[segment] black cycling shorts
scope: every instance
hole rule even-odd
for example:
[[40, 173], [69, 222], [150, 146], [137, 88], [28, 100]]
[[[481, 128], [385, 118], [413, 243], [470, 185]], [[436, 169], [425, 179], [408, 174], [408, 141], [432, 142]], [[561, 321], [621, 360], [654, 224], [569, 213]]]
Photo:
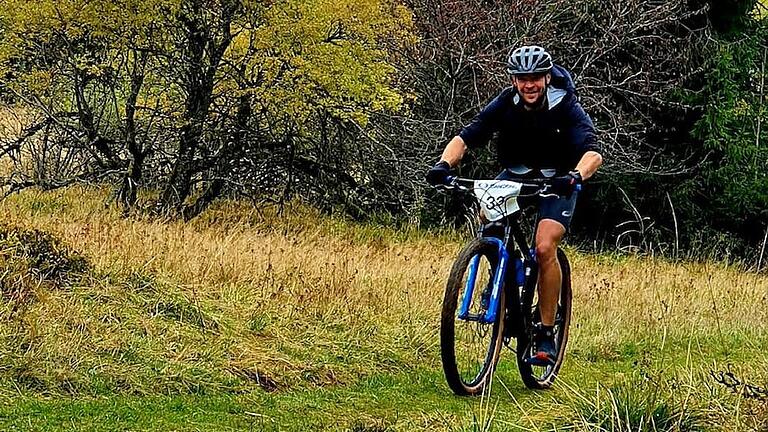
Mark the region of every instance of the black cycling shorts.
[[[538, 220], [547, 219], [558, 221], [568, 231], [573, 216], [578, 194], [575, 190], [569, 198], [549, 196], [551, 197], [537, 197], [538, 203]], [[505, 169], [495, 178], [501, 180], [518, 180], [524, 183], [525, 179], [516, 175]], [[524, 207], [530, 203], [527, 198], [520, 198], [520, 207]]]

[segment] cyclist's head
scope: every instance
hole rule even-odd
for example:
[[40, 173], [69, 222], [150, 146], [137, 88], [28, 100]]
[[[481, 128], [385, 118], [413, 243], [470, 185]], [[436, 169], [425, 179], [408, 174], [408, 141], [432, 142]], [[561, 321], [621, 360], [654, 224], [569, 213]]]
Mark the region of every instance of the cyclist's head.
[[551, 55], [543, 48], [539, 46], [522, 46], [512, 51], [509, 56], [507, 63], [507, 72], [513, 77], [513, 81], [518, 93], [526, 105], [533, 107], [541, 105], [544, 99], [547, 86], [550, 80], [550, 72], [553, 66]]

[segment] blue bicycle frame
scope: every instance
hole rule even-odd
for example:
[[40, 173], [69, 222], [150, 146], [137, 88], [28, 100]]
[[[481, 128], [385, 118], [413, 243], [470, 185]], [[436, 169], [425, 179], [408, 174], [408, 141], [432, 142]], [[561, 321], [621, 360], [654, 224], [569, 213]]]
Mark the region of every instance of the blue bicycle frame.
[[[475, 256], [470, 263], [462, 303], [459, 309], [458, 318], [467, 321], [476, 321], [487, 324], [494, 323], [497, 317], [499, 308], [499, 300], [504, 284], [510, 256], [504, 241], [495, 237], [482, 237], [494, 243], [498, 249], [498, 262], [494, 271], [491, 295], [487, 309], [483, 315], [474, 315], [469, 312], [471, 305], [476, 282], [480, 259], [480, 255]], [[518, 276], [518, 285], [528, 285], [529, 272], [536, 266], [535, 248], [528, 249], [526, 241], [516, 224], [511, 234], [523, 254], [526, 262], [525, 268], [519, 268], [526, 274]], [[577, 185], [576, 190], [581, 190], [581, 185]], [[531, 287], [529, 295], [533, 288]]]

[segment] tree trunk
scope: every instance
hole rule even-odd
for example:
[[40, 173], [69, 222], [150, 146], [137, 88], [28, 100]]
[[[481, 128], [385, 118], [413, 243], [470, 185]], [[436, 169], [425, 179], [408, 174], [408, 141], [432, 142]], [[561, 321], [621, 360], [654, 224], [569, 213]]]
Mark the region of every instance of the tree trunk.
[[235, 119], [235, 124], [231, 135], [228, 139], [214, 167], [213, 172], [214, 179], [210, 180], [204, 193], [196, 200], [194, 204], [184, 208], [183, 215], [185, 220], [189, 220], [197, 216], [205, 210], [214, 200], [220, 196], [224, 189], [225, 183], [225, 179], [230, 176], [227, 171], [238, 158], [242, 157], [245, 147], [245, 142], [248, 123], [252, 113], [251, 98], [247, 95], [243, 95], [239, 97], [237, 113]]
[[164, 213], [170, 212], [183, 212], [183, 204], [192, 191], [192, 177], [198, 170], [196, 166], [195, 157], [199, 148], [212, 99], [216, 73], [225, 52], [232, 40], [231, 21], [240, 2], [227, 3], [221, 6], [220, 15], [221, 25], [209, 28], [202, 18], [204, 6], [200, 0], [194, 0], [191, 5], [191, 11], [186, 15], [179, 17], [186, 27], [187, 37], [185, 49], [187, 98], [185, 102], [184, 125], [181, 130], [177, 158], [166, 186], [155, 209]]
[[126, 211], [130, 210], [135, 205], [137, 198], [138, 188], [141, 183], [143, 172], [143, 164], [146, 157], [147, 153], [137, 141], [136, 125], [135, 118], [137, 100], [144, 82], [146, 65], [148, 56], [146, 52], [138, 53], [134, 50], [135, 68], [131, 77], [131, 86], [129, 94], [126, 101], [125, 110], [125, 130], [124, 135], [130, 158], [118, 196], [118, 202], [123, 205]]

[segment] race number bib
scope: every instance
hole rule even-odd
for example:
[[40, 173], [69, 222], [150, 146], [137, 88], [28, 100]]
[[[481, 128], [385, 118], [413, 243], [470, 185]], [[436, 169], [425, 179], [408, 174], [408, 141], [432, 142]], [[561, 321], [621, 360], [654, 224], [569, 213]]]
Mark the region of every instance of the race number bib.
[[486, 218], [490, 221], [497, 221], [519, 210], [517, 198], [520, 194], [522, 185], [516, 182], [504, 180], [478, 180], [474, 182], [474, 193], [480, 204], [481, 210]]

